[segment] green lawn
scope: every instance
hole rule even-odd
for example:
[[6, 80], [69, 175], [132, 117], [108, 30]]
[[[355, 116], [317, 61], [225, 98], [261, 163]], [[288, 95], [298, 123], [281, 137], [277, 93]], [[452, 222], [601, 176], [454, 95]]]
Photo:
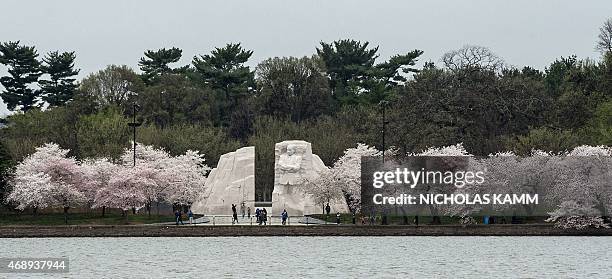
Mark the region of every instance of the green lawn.
[[[0, 213], [0, 226], [13, 225], [65, 225], [64, 217], [63, 213], [28, 214], [24, 213]], [[121, 225], [125, 224], [125, 218], [120, 213], [112, 212], [107, 212], [103, 218], [100, 213], [68, 213], [68, 225]], [[129, 212], [128, 217], [129, 224], [144, 224], [151, 223], [174, 222], [174, 216], [166, 215], [158, 215], [152, 214], [151, 217], [144, 213], [134, 215]]]

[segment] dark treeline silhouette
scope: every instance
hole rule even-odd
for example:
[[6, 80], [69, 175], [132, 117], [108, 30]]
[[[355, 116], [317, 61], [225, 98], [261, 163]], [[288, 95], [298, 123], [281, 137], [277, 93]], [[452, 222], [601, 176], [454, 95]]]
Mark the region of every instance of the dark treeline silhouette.
[[257, 184], [270, 186], [273, 178], [274, 143], [289, 139], [303, 139], [313, 143], [313, 150], [329, 166], [347, 149], [359, 142], [382, 148], [381, 109], [385, 103], [386, 122], [385, 146], [395, 148], [402, 152], [415, 152], [430, 146], [442, 146], [462, 142], [470, 154], [485, 155], [502, 150], [511, 150], [525, 155], [533, 149], [560, 151], [584, 144], [597, 145], [612, 145], [612, 56], [610, 52], [608, 28], [602, 28], [597, 48], [603, 53], [600, 60], [581, 60], [571, 55], [555, 60], [542, 71], [529, 67], [509, 67], [488, 48], [477, 46], [466, 46], [443, 55], [440, 65], [428, 62], [421, 68], [415, 67], [423, 51], [415, 50], [393, 56], [383, 62], [378, 57], [378, 46], [354, 40], [340, 40], [330, 43], [322, 42], [310, 57], [277, 57], [264, 60], [255, 69], [245, 65], [254, 52], [233, 43], [193, 57], [191, 65], [177, 65], [183, 51], [176, 47], [145, 51], [139, 62], [140, 74], [126, 66], [111, 65], [76, 82], [75, 52], [50, 52], [40, 59], [35, 47], [9, 41], [0, 45], [0, 61], [8, 70], [8, 74], [0, 79], [4, 89], [0, 95], [10, 110], [19, 112], [2, 120], [0, 132], [0, 192], [5, 190], [6, 170], [32, 152], [35, 147], [47, 142], [55, 142], [68, 149], [77, 158], [104, 156], [117, 159], [132, 137], [127, 125], [132, 115], [132, 103], [138, 103], [137, 119], [145, 124], [138, 129], [138, 141], [164, 148], [174, 155], [190, 149], [206, 153], [207, 163], [214, 166], [220, 155], [245, 145], [257, 145]]

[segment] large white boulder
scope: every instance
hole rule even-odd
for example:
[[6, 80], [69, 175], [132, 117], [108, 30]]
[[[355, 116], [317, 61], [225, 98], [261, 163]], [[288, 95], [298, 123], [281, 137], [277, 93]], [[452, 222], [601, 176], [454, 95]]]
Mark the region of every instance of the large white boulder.
[[[304, 181], [311, 181], [318, 177], [322, 171], [327, 169], [320, 157], [312, 153], [312, 148], [309, 142], [298, 140], [289, 140], [275, 144], [275, 169], [274, 188], [272, 196], [272, 215], [279, 215], [285, 208], [290, 216], [300, 216], [312, 214], [320, 214], [324, 205], [315, 204], [314, 200], [311, 195], [304, 193]], [[348, 207], [343, 203], [330, 204], [333, 212], [348, 212]]]
[[250, 146], [241, 148], [233, 152], [228, 153], [221, 156], [217, 166], [210, 173], [206, 182], [205, 192], [201, 194], [198, 200], [191, 207], [192, 211], [197, 214], [216, 215], [232, 215], [231, 205], [235, 204], [240, 215], [241, 204], [244, 203], [245, 208], [250, 207], [252, 212], [254, 212], [255, 182], [255, 146]]

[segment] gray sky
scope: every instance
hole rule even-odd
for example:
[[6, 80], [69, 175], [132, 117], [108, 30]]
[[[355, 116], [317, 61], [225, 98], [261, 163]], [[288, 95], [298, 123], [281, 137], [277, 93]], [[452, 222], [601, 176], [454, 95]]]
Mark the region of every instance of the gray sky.
[[[216, 46], [222, 46], [229, 42], [242, 42], [243, 46], [254, 51], [250, 66], [266, 58], [276, 56], [301, 56], [313, 54], [319, 42], [347, 38], [370, 41], [374, 45], [380, 45], [381, 59], [415, 49], [425, 50], [421, 60], [438, 62], [442, 54], [467, 44], [488, 46], [509, 64], [519, 66], [528, 65], [542, 69], [556, 58], [575, 54], [582, 58], [600, 56], [594, 50], [598, 29], [607, 17], [612, 17], [612, 0], [577, 1], [573, 0], [521, 0], [503, 1], [481, 0], [414, 1], [402, 0], [256, 0], [156, 1], [148, 0], [60, 1], [1, 0], [0, 41], [19, 40], [26, 44], [35, 45], [41, 54], [52, 50], [77, 51], [77, 67], [81, 69], [80, 78], [111, 64], [124, 64], [137, 68], [137, 62], [144, 50], [175, 46], [184, 50], [181, 64], [187, 64], [195, 54], [207, 53]], [[4, 104], [0, 104], [0, 115], [8, 113]], [[0, 74], [6, 74], [6, 68], [0, 67]]]

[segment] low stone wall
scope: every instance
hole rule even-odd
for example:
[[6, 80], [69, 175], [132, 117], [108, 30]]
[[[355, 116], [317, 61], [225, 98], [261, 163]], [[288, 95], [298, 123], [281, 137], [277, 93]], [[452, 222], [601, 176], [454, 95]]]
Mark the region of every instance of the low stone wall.
[[42, 226], [0, 226], [0, 238], [46, 237], [208, 237], [231, 236], [612, 236], [612, 229], [562, 230], [546, 224], [536, 224], [534, 225], [473, 225], [469, 226], [451, 225], [427, 226], [354, 226], [348, 225], [300, 226], [175, 226]]

